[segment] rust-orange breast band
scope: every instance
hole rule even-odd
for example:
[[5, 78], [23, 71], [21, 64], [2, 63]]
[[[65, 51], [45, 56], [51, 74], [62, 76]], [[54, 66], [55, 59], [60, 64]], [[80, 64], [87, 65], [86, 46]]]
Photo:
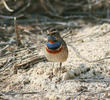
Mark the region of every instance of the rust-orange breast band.
[[57, 50], [52, 50], [47, 47], [46, 46], [46, 51], [49, 53], [54, 54], [58, 54], [56, 53], [62, 52], [60, 51], [64, 48], [63, 47], [61, 44], [60, 48], [56, 49]]

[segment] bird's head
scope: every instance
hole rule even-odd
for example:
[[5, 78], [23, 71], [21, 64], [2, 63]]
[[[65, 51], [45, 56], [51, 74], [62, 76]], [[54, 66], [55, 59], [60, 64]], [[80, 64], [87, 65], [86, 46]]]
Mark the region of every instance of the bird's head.
[[48, 32], [48, 42], [55, 42], [59, 40], [60, 36], [59, 32], [55, 31], [51, 31], [53, 32]]

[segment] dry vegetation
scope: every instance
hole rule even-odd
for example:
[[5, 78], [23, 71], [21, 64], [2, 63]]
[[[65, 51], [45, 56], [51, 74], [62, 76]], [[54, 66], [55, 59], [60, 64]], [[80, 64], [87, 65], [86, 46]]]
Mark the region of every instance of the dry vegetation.
[[[108, 0], [1, 0], [0, 3], [0, 100], [109, 100], [110, 98], [110, 37], [110, 1]], [[54, 28], [60, 32], [61, 35], [67, 43], [69, 51], [69, 56], [67, 61], [63, 63], [63, 67], [59, 73], [59, 64], [55, 63], [53, 68], [52, 62], [48, 62], [43, 53], [43, 50], [47, 36], [47, 30]]]

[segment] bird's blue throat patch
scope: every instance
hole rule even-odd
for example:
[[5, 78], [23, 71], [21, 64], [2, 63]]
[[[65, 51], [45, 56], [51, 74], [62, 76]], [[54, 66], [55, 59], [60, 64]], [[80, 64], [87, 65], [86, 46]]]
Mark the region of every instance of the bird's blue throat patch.
[[61, 45], [61, 42], [59, 41], [55, 41], [57, 42], [51, 43], [47, 42], [46, 44], [48, 48], [49, 49], [54, 50], [58, 49]]

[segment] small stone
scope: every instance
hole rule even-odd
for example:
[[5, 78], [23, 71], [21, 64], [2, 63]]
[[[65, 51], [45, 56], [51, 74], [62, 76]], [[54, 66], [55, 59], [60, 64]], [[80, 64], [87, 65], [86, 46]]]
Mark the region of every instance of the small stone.
[[77, 92], [86, 91], [87, 91], [88, 88], [85, 86], [79, 86], [81, 87], [77, 88]]
[[71, 79], [75, 77], [74, 72], [70, 70], [71, 71], [66, 71], [68, 72], [64, 73], [63, 78], [63, 80], [67, 80]]
[[49, 74], [53, 73], [53, 68], [49, 68], [47, 69], [46, 70], [46, 75], [51, 75]]
[[62, 69], [62, 73], [68, 72], [67, 71], [67, 70], [64, 66]]
[[81, 67], [79, 68], [85, 68], [86, 66], [86, 65], [82, 63], [83, 64], [78, 65]]
[[80, 68], [78, 69], [74, 69], [74, 75], [77, 76], [81, 74], [81, 69]]
[[24, 86], [25, 85], [30, 83], [30, 80], [29, 79], [25, 79], [23, 82]]
[[108, 75], [110, 75], [110, 70], [108, 70]]
[[60, 68], [56, 67], [54, 68], [53, 69], [53, 74], [56, 75], [58, 74], [59, 69]]
[[60, 100], [60, 98], [55, 94], [47, 94], [46, 96], [46, 100]]
[[40, 75], [44, 74], [44, 70], [40, 69], [38, 71], [37, 69], [37, 74]]

